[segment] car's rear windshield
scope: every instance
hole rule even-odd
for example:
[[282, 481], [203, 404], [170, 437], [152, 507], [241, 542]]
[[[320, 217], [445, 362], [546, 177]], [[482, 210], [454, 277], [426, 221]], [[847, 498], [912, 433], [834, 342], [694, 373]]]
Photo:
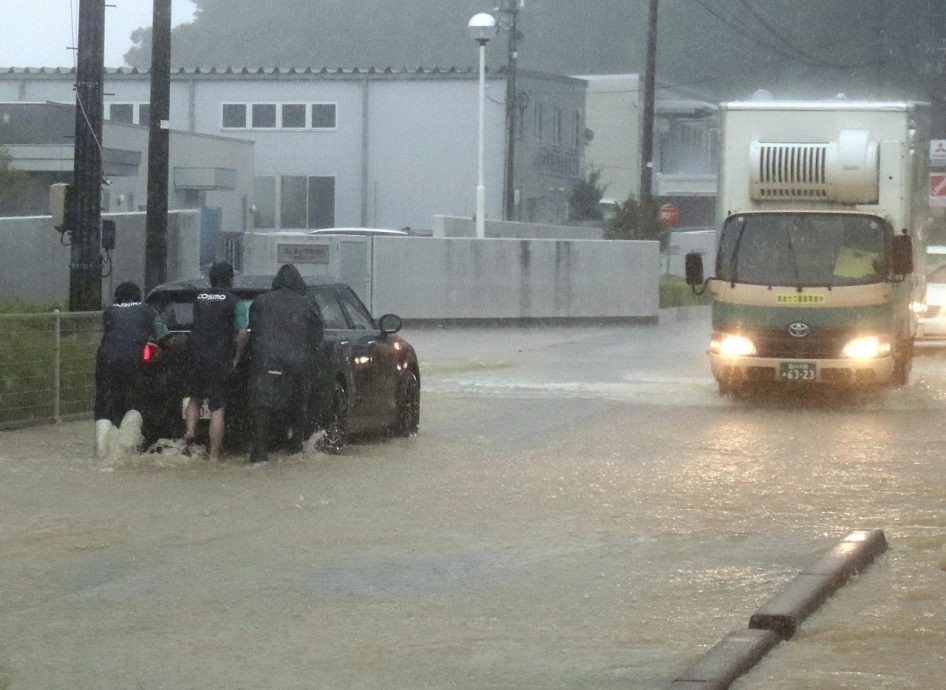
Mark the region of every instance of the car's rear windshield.
[[[376, 327], [369, 312], [353, 293], [347, 289], [337, 290], [331, 287], [309, 287], [307, 293], [313, 297], [322, 316], [325, 328], [331, 330], [370, 330]], [[153, 294], [149, 297], [148, 302], [158, 312], [170, 331], [189, 331], [193, 323], [194, 304], [198, 290], [175, 290]], [[267, 290], [259, 289], [247, 290], [234, 289], [234, 291], [248, 307], [252, 300]]]
[[[197, 291], [177, 290], [150, 295], [148, 302], [159, 314], [170, 331], [187, 331], [191, 329], [193, 322], [194, 303], [197, 295]], [[264, 291], [260, 290], [233, 290], [243, 303], [249, 306], [253, 299]]]

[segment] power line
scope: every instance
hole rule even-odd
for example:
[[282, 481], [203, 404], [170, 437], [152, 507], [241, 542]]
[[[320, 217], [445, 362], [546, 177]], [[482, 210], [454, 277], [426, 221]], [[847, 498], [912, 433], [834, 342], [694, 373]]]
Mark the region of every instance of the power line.
[[852, 64], [836, 63], [808, 52], [793, 43], [786, 37], [775, 29], [755, 7], [747, 0], [738, 0], [767, 32], [785, 47], [813, 64], [841, 69], [858, 69], [875, 66], [876, 61], [866, 63]]
[[[834, 63], [811, 55], [793, 45], [779, 35], [780, 40], [788, 44], [788, 49], [775, 43], [757, 37], [738, 15], [733, 14], [731, 8], [720, 6], [731, 12], [728, 16], [721, 13], [718, 8], [711, 7], [705, 0], [694, 0], [700, 7], [741, 36], [755, 44], [783, 57], [788, 60], [813, 66], [837, 69], [861, 69], [873, 67], [875, 63], [848, 64]], [[753, 16], [759, 19], [758, 13], [753, 11]]]

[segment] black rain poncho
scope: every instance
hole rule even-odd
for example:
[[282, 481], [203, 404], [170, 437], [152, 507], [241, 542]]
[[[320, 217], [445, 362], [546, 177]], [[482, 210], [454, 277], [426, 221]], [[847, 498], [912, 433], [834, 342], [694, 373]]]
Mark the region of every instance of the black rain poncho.
[[297, 268], [290, 264], [281, 267], [273, 281], [272, 290], [256, 298], [250, 307], [249, 316], [251, 359], [249, 383], [249, 402], [251, 407], [290, 411], [297, 413], [305, 409], [314, 379], [317, 358], [323, 335], [322, 321], [314, 299], [306, 295], [305, 283]]

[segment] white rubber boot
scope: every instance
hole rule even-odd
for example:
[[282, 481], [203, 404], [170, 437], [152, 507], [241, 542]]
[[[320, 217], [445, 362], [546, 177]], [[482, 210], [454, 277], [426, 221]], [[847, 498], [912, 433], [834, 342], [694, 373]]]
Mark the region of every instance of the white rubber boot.
[[97, 459], [102, 460], [108, 456], [109, 452], [109, 439], [110, 433], [113, 428], [112, 422], [105, 419], [95, 421], [95, 450]]
[[137, 451], [140, 447], [144, 440], [142, 432], [142, 428], [143, 420], [141, 414], [135, 410], [129, 410], [123, 417], [119, 430], [119, 437], [118, 444], [119, 450], [123, 453]]

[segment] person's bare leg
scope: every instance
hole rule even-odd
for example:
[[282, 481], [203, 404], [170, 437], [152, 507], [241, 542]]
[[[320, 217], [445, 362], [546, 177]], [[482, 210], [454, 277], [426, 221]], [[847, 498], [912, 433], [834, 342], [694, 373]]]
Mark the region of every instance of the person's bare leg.
[[209, 428], [209, 451], [210, 459], [218, 462], [224, 436], [225, 426], [225, 419], [224, 408], [212, 411]]
[[185, 418], [186, 428], [184, 437], [185, 441], [194, 441], [196, 434], [196, 428], [200, 415], [202, 400], [190, 397], [185, 412]]

